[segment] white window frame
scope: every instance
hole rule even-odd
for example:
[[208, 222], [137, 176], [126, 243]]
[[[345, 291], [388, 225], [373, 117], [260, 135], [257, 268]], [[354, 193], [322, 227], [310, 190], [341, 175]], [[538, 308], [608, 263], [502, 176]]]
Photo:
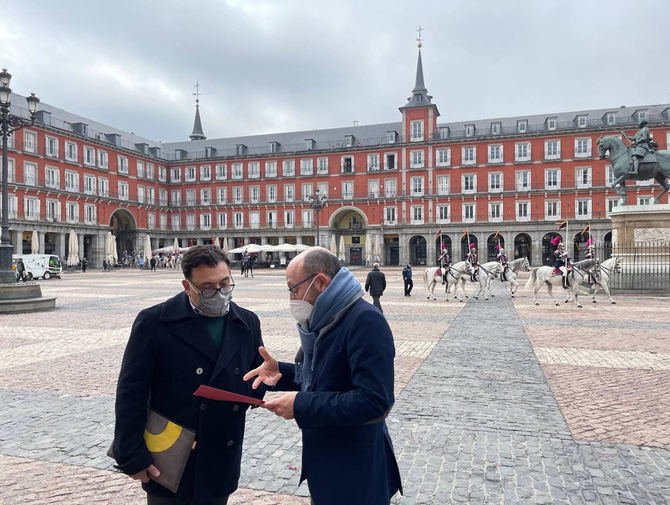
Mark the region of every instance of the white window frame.
[[313, 175], [314, 171], [313, 164], [313, 158], [303, 158], [299, 160], [300, 162], [300, 175]]
[[270, 210], [266, 212], [266, 227], [270, 229], [275, 229], [277, 228], [278, 220], [278, 215], [277, 210]]
[[209, 205], [212, 203], [211, 192], [211, 188], [207, 187], [208, 188], [201, 188], [200, 193], [200, 201], [201, 205]]
[[159, 226], [161, 230], [166, 230], [167, 228], [167, 215], [163, 213], [159, 214]]
[[172, 214], [171, 217], [171, 229], [174, 230], [180, 230], [181, 228], [181, 215], [179, 214]]
[[414, 150], [410, 152], [410, 168], [425, 168], [424, 157], [424, 150]]
[[96, 166], [96, 153], [95, 148], [85, 145], [83, 147], [83, 164], [87, 166]]
[[129, 198], [129, 186], [127, 182], [123, 181], [118, 181], [117, 190], [118, 188], [118, 199], [120, 200], [127, 201]]
[[282, 160], [282, 176], [285, 177], [290, 177], [295, 176], [295, 160], [291, 159], [286, 159]]
[[368, 171], [379, 171], [380, 169], [380, 157], [378, 153], [369, 153], [367, 156], [367, 163]]
[[47, 221], [60, 221], [61, 217], [61, 208], [62, 206], [60, 200], [54, 199], [46, 199], [45, 204], [46, 208], [45, 209], [45, 213]]
[[78, 161], [78, 146], [75, 142], [69, 141], [65, 141], [65, 158], [67, 161], [76, 162]]
[[516, 191], [530, 191], [532, 188], [532, 174], [531, 170], [519, 170], [515, 172], [515, 177]]
[[[396, 152], [388, 152], [384, 153], [384, 170], [398, 170], [398, 156]], [[393, 159], [393, 166], [391, 169], [389, 166], [389, 159]]]
[[410, 123], [410, 142], [424, 141], [424, 120], [411, 120]]
[[342, 199], [345, 200], [353, 200], [354, 196], [354, 185], [353, 181], [342, 181], [341, 185], [342, 193]]
[[249, 186], [249, 202], [252, 203], [256, 204], [260, 202], [260, 192], [261, 194], [260, 186], [256, 185], [251, 185], [253, 186]]
[[99, 196], [108, 197], [109, 195], [109, 181], [107, 178], [103, 177], [99, 177], [98, 180], [98, 194]]
[[66, 191], [75, 192], [79, 192], [79, 173], [75, 171], [65, 170], [64, 177], [64, 183]]
[[91, 204], [84, 204], [84, 222], [87, 224], [96, 224], [97, 220], [97, 210], [95, 205]]
[[[353, 155], [345, 155], [341, 156], [341, 173], [355, 173], [355, 159]], [[346, 160], [350, 160], [350, 170], [346, 171], [345, 170]]]
[[253, 161], [248, 163], [248, 178], [251, 179], [259, 179], [261, 171], [260, 170], [260, 162], [256, 161]]
[[397, 216], [397, 206], [384, 206], [384, 224], [389, 225], [395, 225], [398, 223]]
[[69, 223], [80, 223], [79, 210], [79, 206], [77, 202], [66, 201], [66, 221]]
[[436, 177], [436, 181], [437, 195], [440, 196], [445, 196], [450, 194], [450, 175], [439, 175]]
[[[546, 168], [545, 171], [545, 189], [550, 190], [561, 189], [561, 168]], [[550, 174], [556, 172], [556, 183], [549, 183], [553, 181], [553, 176], [550, 182]]]
[[225, 212], [218, 212], [217, 215], [217, 228], [220, 229], [226, 229], [227, 227], [227, 213]]
[[217, 204], [222, 205], [226, 204], [227, 202], [227, 187], [217, 187]]
[[[544, 145], [545, 156], [544, 156], [546, 160], [556, 160], [561, 158], [561, 139], [551, 139], [549, 140], [545, 140]], [[554, 142], [556, 147], [556, 153], [550, 153], [550, 146], [554, 146]]]
[[174, 183], [177, 182], [181, 182], [181, 168], [179, 167], [174, 167], [170, 169], [170, 181]]
[[[530, 200], [515, 200], [515, 211], [516, 221], [521, 222], [527, 222], [531, 220], [531, 204]], [[522, 212], [522, 209], [525, 209], [525, 212]]]
[[200, 229], [203, 230], [210, 230], [211, 228], [211, 214], [209, 213], [201, 213], [199, 217], [200, 223]]
[[410, 177], [410, 195], [413, 197], [420, 197], [424, 196], [425, 190], [425, 184], [424, 177], [421, 176], [417, 177]]
[[488, 216], [489, 222], [502, 222], [503, 218], [503, 201], [490, 201], [488, 205]]
[[[451, 218], [450, 209], [450, 204], [436, 204], [436, 210], [435, 214], [436, 218], [436, 223], [443, 224], [450, 223]], [[446, 217], [443, 216], [446, 214]]]
[[620, 197], [607, 197], [605, 203], [606, 215], [609, 217], [612, 211], [613, 210], [620, 205], [623, 205], [623, 199]]
[[23, 151], [31, 153], [36, 153], [37, 149], [38, 137], [37, 132], [30, 130], [24, 129], [24, 146]]
[[186, 229], [190, 231], [195, 230], [196, 226], [196, 215], [194, 214], [188, 214], [187, 213], [185, 222], [186, 226]]
[[462, 149], [462, 165], [474, 165], [478, 162], [476, 161], [477, 155], [477, 151], [476, 146], [464, 146], [460, 149]]
[[320, 157], [318, 158], [317, 159], [317, 174], [328, 174], [329, 172], [328, 161], [328, 157]]
[[490, 193], [500, 193], [504, 191], [504, 179], [503, 172], [489, 172], [488, 177], [488, 189]]
[[97, 180], [95, 176], [88, 174], [84, 174], [83, 179], [84, 184], [83, 189], [84, 194], [92, 195], [96, 195], [97, 191]]
[[127, 175], [128, 173], [128, 160], [127, 156], [117, 155], [117, 173]]
[[303, 209], [302, 212], [302, 227], [305, 228], [311, 228], [313, 225], [313, 213], [312, 209]]
[[425, 210], [423, 205], [411, 205], [410, 208], [410, 224], [415, 225], [420, 225], [424, 224], [425, 216]]
[[[465, 194], [472, 194], [476, 193], [477, 189], [477, 174], [467, 173], [469, 174], [462, 174], [461, 179], [461, 192]], [[468, 188], [467, 181], [471, 181], [471, 188]]]
[[97, 153], [98, 157], [97, 164], [99, 169], [108, 169], [109, 167], [109, 157], [107, 152], [103, 150], [99, 149], [98, 149]]
[[436, 167], [449, 167], [451, 164], [451, 148], [437, 148], [435, 157], [436, 161]]
[[592, 170], [590, 166], [575, 167], [575, 175], [576, 187], [581, 189], [590, 188], [592, 187]]
[[547, 118], [547, 129], [552, 131], [557, 129], [557, 119], [555, 118]]
[[137, 160], [136, 163], [136, 177], [139, 179], [144, 178], [145, 174], [145, 166], [143, 161], [141, 160]]
[[531, 150], [531, 146], [532, 146], [530, 142], [517, 142], [515, 145], [515, 161], [520, 162], [531, 161], [532, 157]]
[[551, 199], [545, 201], [545, 220], [551, 221], [552, 220], [559, 220], [562, 218], [561, 205], [561, 199]]
[[227, 178], [227, 164], [216, 164], [215, 167], [215, 176], [216, 180], [226, 180]]
[[249, 214], [249, 225], [250, 229], [259, 229], [260, 227], [260, 211], [250, 211]]
[[518, 120], [517, 123], [517, 132], [520, 133], [526, 133], [528, 128], [528, 121], [526, 120]]
[[590, 137], [586, 138], [581, 137], [574, 139], [574, 158], [581, 158], [588, 157], [592, 156], [592, 140]]
[[[24, 161], [24, 184], [31, 186], [37, 186], [38, 180], [38, 165], [32, 162]], [[14, 176], [7, 181], [11, 182], [15, 179], [14, 168], [14, 160], [10, 159], [8, 176]]]
[[45, 135], [45, 154], [47, 157], [58, 158], [59, 154], [59, 142], [58, 138], [50, 135]]
[[277, 189], [277, 185], [272, 184], [274, 185], [267, 185], [266, 188], [266, 202], [269, 203], [276, 203], [277, 201], [277, 196], [278, 192]]
[[380, 183], [378, 179], [372, 179], [368, 180], [368, 198], [371, 198], [376, 199], [380, 197]]
[[390, 179], [384, 179], [384, 194], [385, 198], [394, 198], [398, 196], [397, 189], [397, 179], [394, 178]]
[[155, 204], [155, 188], [150, 186], [147, 186], [147, 204], [151, 205]]
[[233, 213], [233, 225], [235, 229], [240, 229], [244, 228], [244, 213], [240, 211]]
[[277, 161], [272, 160], [274, 161], [266, 161], [264, 164], [265, 176], [266, 178], [273, 177], [277, 177]]
[[45, 168], [45, 186], [49, 188], [58, 189], [60, 188], [60, 171], [58, 168], [46, 165]]
[[211, 165], [201, 165], [200, 168], [200, 180], [203, 181], [210, 181], [211, 179]]
[[232, 203], [235, 204], [243, 204], [244, 202], [244, 187], [242, 186], [235, 186], [231, 189], [233, 189], [232, 194]]
[[[462, 222], [467, 223], [472, 223], [476, 222], [476, 203], [472, 202], [462, 202]], [[471, 213], [471, 216], [467, 215]]]
[[195, 166], [186, 166], [184, 170], [184, 182], [195, 182], [196, 180], [197, 175], [197, 171]]
[[284, 202], [289, 203], [290, 203], [295, 201], [295, 185], [293, 184], [284, 184]]
[[[592, 218], [592, 200], [589, 198], [580, 198], [575, 200], [575, 219], [580, 220], [588, 220]], [[583, 207], [586, 206], [588, 211], [583, 212]]]
[[293, 228], [295, 225], [295, 214], [293, 210], [284, 210], [284, 227], [287, 228]]
[[181, 198], [182, 193], [180, 189], [172, 189], [170, 195], [170, 204], [173, 206], [181, 206], [182, 199]]
[[[24, 219], [29, 220], [38, 220], [40, 216], [40, 202], [39, 198], [35, 197], [28, 196], [24, 196]], [[11, 203], [11, 200], [8, 200], [8, 203]]]

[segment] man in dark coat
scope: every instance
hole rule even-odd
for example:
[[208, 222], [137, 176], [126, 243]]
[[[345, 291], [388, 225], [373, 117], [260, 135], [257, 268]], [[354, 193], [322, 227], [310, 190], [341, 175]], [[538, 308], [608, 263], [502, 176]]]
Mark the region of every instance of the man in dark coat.
[[[258, 316], [230, 301], [234, 286], [227, 258], [221, 250], [213, 246], [195, 246], [184, 255], [182, 263], [184, 291], [163, 303], [142, 311], [135, 320], [124, 356], [117, 387], [115, 434], [113, 452], [119, 468], [134, 479], [141, 480], [150, 505], [225, 505], [229, 495], [237, 489], [240, 468], [245, 419], [247, 404], [211, 401], [193, 396], [194, 391], [202, 384], [262, 399], [264, 390], [254, 390], [242, 378], [244, 374], [262, 363], [258, 350], [262, 343]], [[162, 469], [156, 468], [143, 438], [147, 416], [147, 408], [196, 433], [196, 444], [190, 455], [176, 495], [153, 480]]]
[[151, 271], [156, 271], [156, 257], [154, 256], [152, 256], [150, 260], [150, 265]]
[[21, 282], [25, 281], [25, 266], [22, 258], [17, 259], [16, 270], [18, 281], [22, 281]]
[[302, 431], [303, 451], [301, 481], [307, 479], [311, 496], [315, 505], [388, 505], [392, 496], [402, 487], [390, 437], [384, 420], [394, 402], [393, 388], [394, 354], [393, 336], [384, 316], [364, 300], [360, 284], [346, 268], [341, 268], [336, 256], [321, 247], [314, 247], [293, 258], [286, 271], [291, 313], [298, 323], [301, 346], [295, 363], [277, 363], [265, 349], [260, 349], [265, 361], [262, 366], [246, 374], [244, 380], [255, 379], [252, 387], [258, 387], [261, 383], [291, 392], [262, 405], [281, 417], [295, 420]]
[[379, 263], [373, 263], [373, 269], [368, 273], [365, 284], [365, 291], [370, 293], [372, 297], [374, 306], [376, 306], [383, 314], [383, 311], [380, 303], [380, 299], [386, 287], [386, 283], [385, 274], [379, 270]]
[[411, 264], [409, 261], [402, 271], [402, 275], [404, 283], [404, 296], [411, 296], [411, 291], [413, 287], [412, 273]]

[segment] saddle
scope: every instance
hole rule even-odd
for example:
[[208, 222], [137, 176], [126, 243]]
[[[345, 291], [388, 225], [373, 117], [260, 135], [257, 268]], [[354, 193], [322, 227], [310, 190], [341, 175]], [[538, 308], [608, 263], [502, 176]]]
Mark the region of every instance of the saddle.
[[559, 269], [555, 267], [554, 268], [552, 272], [552, 276], [558, 275], [562, 275], [562, 271]]

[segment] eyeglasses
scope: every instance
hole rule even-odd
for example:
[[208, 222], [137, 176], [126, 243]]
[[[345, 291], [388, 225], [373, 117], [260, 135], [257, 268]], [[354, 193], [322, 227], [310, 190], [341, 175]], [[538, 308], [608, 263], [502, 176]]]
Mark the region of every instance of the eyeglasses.
[[198, 290], [201, 297], [205, 299], [210, 299], [215, 297], [219, 293], [225, 296], [231, 293], [235, 287], [235, 283], [231, 281], [227, 284], [218, 288], [209, 288], [203, 289], [198, 287], [194, 285], [189, 281], [188, 281], [190, 285]]
[[301, 285], [317, 276], [319, 274], [317, 273], [313, 274], [312, 274], [306, 278], [292, 286], [287, 288], [290, 294], [295, 296], [296, 295], [295, 290], [297, 288]]

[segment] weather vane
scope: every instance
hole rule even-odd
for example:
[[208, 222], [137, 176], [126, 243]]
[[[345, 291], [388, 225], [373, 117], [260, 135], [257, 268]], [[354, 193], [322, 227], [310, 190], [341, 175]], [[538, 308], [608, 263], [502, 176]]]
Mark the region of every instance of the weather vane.
[[199, 102], [199, 97], [201, 94], [199, 91], [199, 87], [200, 85], [198, 80], [196, 80], [196, 84], [194, 87], [196, 88], [196, 92], [195, 93], [191, 93], [195, 96], [196, 96], [196, 104], [200, 103]]
[[425, 30], [423, 29], [420, 24], [417, 30], [416, 30], [418, 33], [417, 41], [417, 45], [420, 49], [422, 46], [422, 31]]

